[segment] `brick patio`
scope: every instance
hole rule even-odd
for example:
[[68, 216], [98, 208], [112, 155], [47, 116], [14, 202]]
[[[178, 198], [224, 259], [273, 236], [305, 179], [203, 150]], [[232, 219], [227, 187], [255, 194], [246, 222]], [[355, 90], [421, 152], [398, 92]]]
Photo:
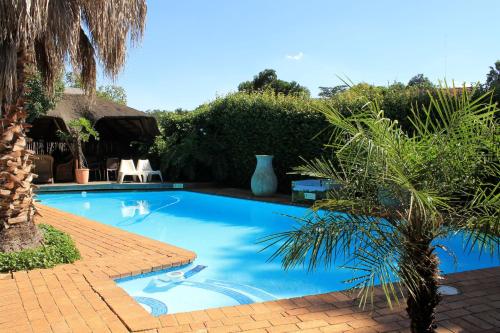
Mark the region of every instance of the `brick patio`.
[[[136, 331], [159, 332], [285, 332], [407, 332], [408, 321], [402, 307], [390, 310], [386, 307], [381, 295], [377, 296], [374, 308], [364, 311], [358, 308], [350, 297], [338, 292], [270, 302], [167, 315], [156, 318], [148, 313], [111, 279], [186, 264], [196, 258], [193, 252], [188, 251], [47, 207], [39, 205], [41, 216], [37, 218], [37, 223], [48, 223], [72, 235], [82, 254], [82, 260], [70, 265], [62, 265], [52, 269], [37, 270], [2, 275], [0, 282], [0, 332], [119, 332]], [[438, 309], [439, 332], [500, 332], [500, 267], [449, 275], [443, 283], [458, 287], [462, 293], [456, 296], [446, 296]]]

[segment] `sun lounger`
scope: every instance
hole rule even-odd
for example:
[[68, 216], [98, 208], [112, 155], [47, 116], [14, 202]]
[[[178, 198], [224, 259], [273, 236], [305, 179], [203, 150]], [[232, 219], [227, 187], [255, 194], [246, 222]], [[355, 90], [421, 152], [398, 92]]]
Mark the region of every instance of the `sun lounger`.
[[332, 180], [324, 179], [311, 179], [307, 180], [293, 181], [292, 184], [292, 202], [313, 201], [322, 199], [326, 198], [327, 192], [333, 189], [337, 186]]

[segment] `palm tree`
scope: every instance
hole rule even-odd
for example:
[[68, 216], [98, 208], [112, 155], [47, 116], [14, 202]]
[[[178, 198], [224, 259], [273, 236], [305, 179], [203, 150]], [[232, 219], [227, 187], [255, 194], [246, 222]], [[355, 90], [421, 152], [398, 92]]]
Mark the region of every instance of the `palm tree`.
[[24, 87], [27, 67], [32, 66], [42, 74], [46, 88], [50, 92], [61, 73], [67, 60], [80, 75], [83, 86], [90, 95], [95, 91], [96, 69], [96, 58], [102, 64], [105, 74], [115, 78], [125, 61], [127, 41], [129, 37], [132, 43], [139, 41], [143, 34], [146, 12], [145, 0], [126, 0], [106, 1], [84, 0], [8, 0], [0, 2], [0, 93], [1, 107], [0, 150], [0, 251], [14, 251], [37, 246], [42, 242], [42, 237], [33, 223], [34, 210], [32, 178], [36, 176], [32, 173], [31, 151], [26, 150], [26, 113], [24, 109]]
[[435, 326], [434, 319], [435, 309], [439, 302], [438, 283], [441, 274], [436, 249], [440, 247], [439, 238], [459, 233], [464, 235], [465, 245], [470, 248], [477, 247], [491, 254], [499, 250], [500, 236], [499, 133], [495, 118], [499, 110], [490, 98], [490, 94], [474, 100], [466, 89], [450, 89], [442, 86], [431, 99], [430, 105], [422, 108], [420, 114], [415, 108], [411, 118], [413, 134], [406, 134], [396, 122], [386, 118], [375, 102], [346, 117], [328, 105], [322, 111], [332, 125], [331, 159], [318, 159], [307, 162], [297, 170], [300, 174], [322, 178], [334, 179], [339, 185], [326, 200], [315, 203], [311, 216], [298, 219], [298, 226], [293, 230], [270, 236], [263, 241], [278, 246], [271, 258], [280, 258], [285, 269], [301, 264], [313, 269], [321, 264], [330, 265], [336, 260], [345, 260], [345, 266], [355, 270], [354, 278], [349, 281], [358, 294], [362, 307], [372, 299], [375, 284], [380, 284], [390, 305], [405, 296], [412, 332], [434, 332]]

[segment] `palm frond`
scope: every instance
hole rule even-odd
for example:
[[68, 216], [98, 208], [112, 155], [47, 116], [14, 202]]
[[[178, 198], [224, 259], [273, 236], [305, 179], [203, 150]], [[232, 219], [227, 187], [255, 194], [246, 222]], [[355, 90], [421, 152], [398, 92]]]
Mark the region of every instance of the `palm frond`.
[[311, 209], [319, 214], [312, 218], [300, 221], [295, 229], [264, 239], [276, 250], [270, 259], [280, 259], [286, 269], [300, 264], [314, 270], [320, 264], [331, 266], [332, 261], [341, 258], [347, 260], [346, 266], [360, 273], [350, 281], [358, 290], [362, 306], [373, 300], [374, 285], [380, 284], [389, 304], [393, 304], [406, 290], [410, 297], [417, 297], [428, 285], [433, 289], [437, 282], [424, 280], [439, 278], [438, 260], [433, 250], [441, 245], [432, 242], [455, 231], [466, 232], [468, 236], [468, 246], [487, 250], [491, 254], [500, 248], [499, 186], [484, 186], [484, 179], [498, 179], [500, 167], [499, 160], [498, 108], [488, 93], [476, 99], [468, 89], [449, 88], [444, 84], [430, 95], [430, 105], [414, 110], [410, 121], [414, 131], [404, 132], [397, 122], [387, 118], [376, 102], [368, 103], [347, 117], [331, 105], [326, 105], [321, 110], [332, 126], [332, 140], [326, 147], [332, 156], [304, 162], [295, 172], [303, 175], [334, 180], [339, 186], [328, 193], [327, 199], [316, 202]]
[[89, 33], [91, 42], [96, 46], [96, 53], [104, 68], [105, 73], [114, 78], [118, 73], [125, 61], [127, 37], [130, 35], [132, 43], [138, 42], [143, 35], [146, 12], [146, 5], [144, 0], [97, 1], [91, 0], [80, 0], [82, 20], [86, 29]]
[[316, 158], [309, 161], [302, 159], [304, 164], [294, 169], [295, 170], [289, 174], [299, 174], [317, 178], [330, 178], [334, 173], [336, 179], [341, 179], [342, 175], [338, 173], [336, 169], [333, 161], [324, 157], [319, 157], [321, 158]]
[[297, 223], [296, 227], [292, 230], [276, 234], [270, 235], [261, 239], [260, 243], [266, 244], [263, 250], [271, 248], [276, 248], [270, 258], [270, 260], [280, 258], [284, 268], [289, 269], [298, 266], [307, 266], [308, 270], [313, 270], [320, 264], [330, 267], [337, 259], [344, 260], [345, 257], [349, 256], [353, 248], [357, 248], [362, 241], [363, 229], [366, 224], [370, 224], [372, 219], [337, 212], [313, 211], [308, 215], [301, 218], [294, 217]]
[[460, 217], [463, 220], [458, 225], [458, 230], [464, 232], [466, 236], [466, 247], [470, 250], [475, 248], [481, 252], [486, 251], [491, 255], [500, 254], [500, 182], [485, 189], [478, 189], [474, 197], [470, 202]]
[[400, 269], [398, 266], [402, 251], [401, 240], [397, 232], [390, 232], [390, 230], [397, 230], [392, 226], [381, 224], [379, 219], [369, 228], [363, 230], [365, 241], [362, 246], [354, 251], [351, 261], [347, 263], [345, 267], [351, 269], [360, 275], [345, 282], [350, 283], [355, 283], [352, 287], [353, 290], [357, 290], [360, 302], [360, 306], [365, 307], [370, 299], [370, 304], [373, 304], [374, 289], [376, 285], [380, 285], [390, 307], [395, 303], [399, 303], [399, 299], [404, 297], [403, 289], [401, 283], [396, 281], [400, 280]]
[[69, 59], [75, 70], [80, 74], [83, 84], [87, 91], [93, 92], [95, 87], [95, 62], [99, 61], [102, 65], [105, 73], [114, 78], [118, 73], [124, 64], [128, 38], [134, 45], [143, 36], [146, 12], [146, 0], [127, 0], [105, 1], [83, 0], [20, 0], [18, 1], [0, 1], [0, 99], [11, 100], [16, 84], [16, 67], [18, 51], [22, 49], [34, 54], [37, 68], [43, 75], [47, 90], [50, 91], [64, 66], [65, 59]]

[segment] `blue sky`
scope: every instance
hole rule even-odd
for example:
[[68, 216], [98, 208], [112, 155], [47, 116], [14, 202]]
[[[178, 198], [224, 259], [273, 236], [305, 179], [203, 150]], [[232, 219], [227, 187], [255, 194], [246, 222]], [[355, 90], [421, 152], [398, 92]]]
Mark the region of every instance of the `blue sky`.
[[[459, 0], [353, 0], [349, 1], [327, 0], [190, 0], [177, 1], [150, 0], [148, 4], [148, 14], [143, 42], [138, 47], [129, 50], [128, 60], [116, 83], [126, 89], [129, 105], [140, 110], [157, 109], [193, 108], [216, 97], [235, 90], [238, 84], [266, 68], [274, 68], [282, 80], [294, 80], [309, 88], [314, 96], [318, 94], [318, 86], [333, 86], [341, 83], [336, 75], [345, 76], [355, 82], [365, 82], [383, 85], [396, 81], [407, 82], [414, 74], [423, 73], [434, 81], [445, 78], [459, 82], [483, 82], [489, 67], [500, 58], [500, 25], [498, 21], [500, 0], [463, 1]], [[100, 77], [98, 84], [108, 84], [110, 80]]]

